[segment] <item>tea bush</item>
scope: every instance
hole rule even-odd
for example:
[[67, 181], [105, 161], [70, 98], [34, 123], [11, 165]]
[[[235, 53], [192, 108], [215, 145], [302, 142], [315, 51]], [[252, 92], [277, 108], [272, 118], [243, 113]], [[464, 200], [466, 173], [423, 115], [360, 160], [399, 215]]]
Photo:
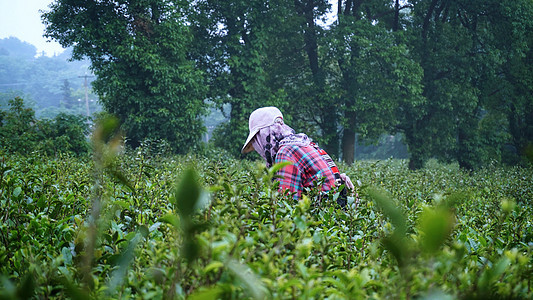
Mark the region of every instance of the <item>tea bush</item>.
[[65, 155], [52, 158], [37, 155], [30, 157], [2, 154], [0, 161], [0, 297], [8, 299], [32, 298], [123, 299], [302, 298], [308, 299], [409, 298], [445, 299], [532, 298], [533, 253], [533, 171], [526, 168], [493, 166], [471, 173], [462, 171], [455, 165], [434, 164], [423, 170], [409, 171], [404, 160], [373, 161], [360, 161], [351, 167], [341, 166], [353, 179], [360, 199], [351, 198], [347, 209], [337, 208], [334, 193], [322, 198], [314, 189], [297, 203], [288, 195], [278, 193], [273, 179], [277, 166], [267, 170], [260, 162], [240, 161], [218, 152], [205, 156], [181, 156], [161, 155], [148, 145], [122, 153], [119, 136], [104, 127], [96, 134], [93, 159]]

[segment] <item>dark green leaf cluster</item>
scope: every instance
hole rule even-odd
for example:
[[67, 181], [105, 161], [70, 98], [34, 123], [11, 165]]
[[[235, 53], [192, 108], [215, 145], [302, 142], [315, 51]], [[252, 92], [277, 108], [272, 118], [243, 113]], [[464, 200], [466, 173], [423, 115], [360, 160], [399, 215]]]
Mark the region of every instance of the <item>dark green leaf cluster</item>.
[[88, 129], [87, 119], [83, 116], [60, 113], [53, 119], [47, 119], [37, 120], [33, 109], [25, 107], [24, 101], [19, 97], [9, 100], [9, 109], [5, 110], [0, 110], [0, 147], [5, 151], [9, 153], [16, 153], [27, 155], [36, 152], [48, 155], [68, 154], [81, 155], [87, 155], [89, 150], [89, 144], [87, 139]]
[[47, 35], [57, 40], [64, 46], [73, 46], [73, 59], [79, 59], [86, 56], [91, 62], [91, 67], [97, 78], [92, 84], [106, 110], [119, 118], [129, 144], [137, 148], [144, 139], [166, 139], [177, 153], [186, 153], [197, 145], [204, 130], [200, 117], [207, 111], [204, 104], [205, 88], [202, 70], [198, 68], [188, 55], [192, 38], [185, 21], [185, 14], [181, 4], [159, 1], [140, 1], [133, 3], [123, 3], [115, 1], [88, 2], [84, 1], [59, 1], [53, 4], [50, 12], [44, 13], [43, 18], [47, 26]]

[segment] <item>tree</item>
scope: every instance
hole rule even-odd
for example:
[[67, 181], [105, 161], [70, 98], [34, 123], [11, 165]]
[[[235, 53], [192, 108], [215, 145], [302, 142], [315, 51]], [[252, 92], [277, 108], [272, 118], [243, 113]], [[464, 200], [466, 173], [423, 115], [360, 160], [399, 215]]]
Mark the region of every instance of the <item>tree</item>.
[[[398, 29], [400, 21], [398, 16], [400, 7], [391, 7], [389, 1], [375, 1], [371, 3], [363, 3], [363, 1], [343, 1], [338, 11], [338, 22], [330, 31], [330, 46], [331, 71], [329, 77], [334, 86], [337, 104], [340, 109], [343, 130], [342, 139], [343, 160], [350, 165], [354, 159], [355, 135], [359, 132], [363, 137], [376, 139], [384, 132], [395, 132], [403, 109], [407, 106], [415, 109], [421, 105], [424, 100], [421, 96], [421, 89], [422, 69], [411, 57], [409, 49], [401, 39], [401, 35], [391, 29]], [[394, 15], [394, 22], [388, 19], [390, 15]]]
[[337, 107], [327, 80], [326, 68], [328, 63], [326, 59], [327, 51], [320, 51], [320, 47], [322, 46], [328, 49], [323, 38], [324, 29], [318, 25], [318, 21], [324, 18], [330, 7], [329, 2], [321, 0], [298, 0], [294, 2], [296, 13], [300, 16], [301, 20], [300, 30], [303, 34], [303, 48], [305, 51], [308, 62], [307, 64], [308, 68], [307, 82], [300, 86], [300, 99], [297, 112], [299, 117], [308, 123], [318, 127], [321, 135], [322, 147], [331, 155], [335, 157], [339, 155], [339, 134], [338, 129], [339, 123], [337, 113]]
[[58, 153], [72, 153], [78, 155], [84, 155], [88, 153], [89, 145], [86, 137], [88, 133], [88, 127], [86, 122], [86, 118], [80, 115], [74, 115], [62, 113], [58, 114], [54, 119], [47, 119], [39, 120], [35, 118], [35, 111], [31, 108], [26, 107], [23, 99], [18, 96], [9, 100], [9, 108], [5, 110], [0, 110], [0, 147], [11, 153], [18, 153], [24, 155], [30, 155], [32, 152], [37, 151], [46, 154], [54, 155]]
[[488, 33], [483, 38], [490, 41], [491, 48], [487, 49], [487, 53], [492, 59], [492, 64], [483, 70], [483, 74], [487, 74], [480, 83], [482, 87], [481, 97], [486, 114], [482, 120], [483, 129], [491, 125], [490, 135], [485, 131], [483, 136], [488, 136], [487, 144], [493, 145], [491, 153], [498, 154], [493, 159], [513, 163], [519, 162], [519, 155], [524, 155], [526, 151], [533, 143], [533, 12], [533, 1], [512, 1], [488, 2], [491, 14], [486, 17], [489, 28]]
[[68, 114], [61, 112], [52, 119], [43, 119], [38, 121], [39, 133], [44, 136], [37, 148], [42, 152], [52, 155], [59, 153], [72, 153], [78, 155], [86, 155], [89, 151], [89, 143], [87, 137], [88, 133], [88, 126], [86, 116], [80, 115]]
[[[215, 137], [215, 143], [237, 155], [248, 132], [248, 116], [255, 109], [261, 106], [274, 105], [281, 109], [291, 126], [299, 126], [305, 122], [290, 123], [296, 115], [301, 116], [305, 114], [298, 109], [304, 107], [302, 99], [315, 99], [312, 85], [304, 38], [305, 18], [296, 11], [295, 3], [287, 1], [245, 1], [241, 0], [229, 1], [204, 0], [195, 2], [195, 14], [191, 19], [196, 38], [195, 59], [201, 62], [201, 66], [206, 71], [210, 88], [209, 99], [221, 107], [225, 104], [230, 104], [229, 122], [218, 128]], [[316, 109], [317, 102], [314, 100], [315, 113], [320, 111]], [[311, 101], [307, 100], [307, 107], [311, 107]]]
[[25, 107], [23, 99], [18, 97], [9, 100], [9, 109], [5, 111], [0, 111], [0, 146], [5, 149], [11, 152], [26, 153], [31, 153], [39, 139], [38, 132], [35, 125], [36, 121], [33, 109]]
[[81, 59], [86, 56], [91, 62], [91, 68], [98, 78], [92, 83], [105, 109], [119, 117], [127, 137], [127, 142], [136, 147], [143, 139], [165, 139], [180, 153], [184, 153], [197, 145], [204, 130], [201, 119], [206, 110], [203, 102], [205, 93], [204, 74], [189, 57], [189, 50], [192, 46], [192, 36], [185, 21], [189, 6], [189, 1], [148, 0], [144, 1], [101, 1], [61, 0], [51, 4], [49, 12], [43, 13], [42, 17], [46, 27], [46, 36], [56, 40], [64, 47], [73, 46], [73, 59]]
[[[409, 117], [400, 125], [405, 134], [411, 155], [410, 168], [421, 168], [428, 157], [436, 157], [446, 160], [457, 160], [462, 168], [472, 169], [487, 162], [490, 157], [487, 153], [498, 151], [506, 136], [497, 129], [499, 122], [489, 122], [498, 112], [494, 108], [499, 106], [512, 107], [514, 95], [505, 99], [500, 92], [503, 89], [493, 89], [508, 78], [505, 71], [527, 48], [527, 28], [531, 28], [531, 16], [531, 4], [526, 1], [460, 1], [421, 0], [413, 2], [412, 32], [415, 43], [414, 51], [424, 71], [423, 94], [427, 101], [421, 110], [405, 110]], [[494, 130], [486, 130], [489, 124], [495, 125]], [[488, 136], [481, 134], [488, 132], [494, 133]]]
[[216, 129], [214, 137], [215, 144], [237, 155], [247, 135], [248, 116], [252, 110], [263, 103], [269, 103], [270, 91], [264, 83], [265, 79], [263, 69], [264, 59], [261, 27], [269, 17], [264, 1], [216, 1], [207, 0], [196, 2], [193, 16], [191, 17], [192, 29], [195, 35], [195, 46], [193, 56], [208, 76], [207, 81], [209, 86], [208, 97], [220, 110], [226, 104], [230, 104], [229, 121]]

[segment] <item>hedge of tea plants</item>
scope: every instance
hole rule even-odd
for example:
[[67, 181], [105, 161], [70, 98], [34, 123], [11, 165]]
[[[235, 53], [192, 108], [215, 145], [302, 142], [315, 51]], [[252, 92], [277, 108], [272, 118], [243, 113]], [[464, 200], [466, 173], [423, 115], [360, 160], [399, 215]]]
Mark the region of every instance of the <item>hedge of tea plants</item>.
[[346, 209], [336, 205], [337, 194], [322, 195], [315, 190], [308, 190], [303, 200], [295, 201], [288, 195], [278, 193], [273, 179], [277, 166], [267, 170], [261, 163], [233, 159], [219, 152], [204, 156], [180, 156], [162, 155], [149, 146], [121, 152], [118, 141], [108, 134], [93, 146], [93, 157], [58, 156], [51, 158], [36, 154], [29, 156], [0, 155], [0, 299], [244, 299], [364, 299], [443, 299], [532, 298], [533, 264], [533, 172], [531, 168], [493, 166], [474, 172], [461, 171], [456, 165], [445, 165], [434, 162], [420, 171], [409, 171], [405, 161], [361, 161], [350, 167], [340, 166], [355, 182], [357, 195], [350, 196]]

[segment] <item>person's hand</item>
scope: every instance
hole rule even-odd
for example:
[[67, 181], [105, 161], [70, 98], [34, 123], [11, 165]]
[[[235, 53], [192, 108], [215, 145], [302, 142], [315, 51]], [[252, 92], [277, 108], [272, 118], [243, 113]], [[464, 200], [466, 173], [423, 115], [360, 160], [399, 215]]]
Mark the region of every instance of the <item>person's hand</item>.
[[340, 176], [343, 181], [344, 181], [345, 185], [345, 187], [352, 191], [354, 190], [354, 186], [350, 179], [345, 173], [341, 173]]

